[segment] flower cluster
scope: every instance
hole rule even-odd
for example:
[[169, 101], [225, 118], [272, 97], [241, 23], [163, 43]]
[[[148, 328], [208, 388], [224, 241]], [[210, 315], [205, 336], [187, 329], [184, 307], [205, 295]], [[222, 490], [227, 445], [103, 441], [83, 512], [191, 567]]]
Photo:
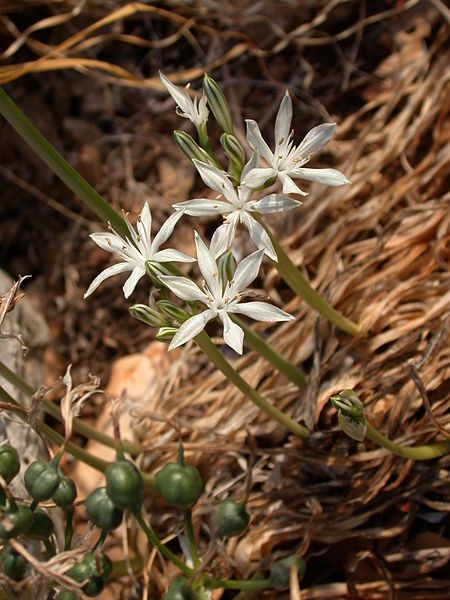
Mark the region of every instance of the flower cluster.
[[[295, 145], [291, 128], [293, 115], [292, 102], [287, 91], [276, 115], [273, 152], [263, 137], [255, 120], [247, 120], [247, 142], [251, 152], [246, 163], [245, 150], [234, 134], [231, 110], [217, 83], [205, 74], [202, 96], [192, 98], [188, 88], [177, 87], [161, 73], [161, 82], [175, 101], [177, 113], [193, 123], [198, 132], [198, 143], [186, 132], [174, 132], [178, 145], [193, 163], [206, 186], [218, 195], [213, 198], [200, 197], [172, 205], [175, 211], [162, 226], [152, 241], [150, 208], [146, 203], [134, 229], [126, 220], [129, 235], [124, 238], [114, 232], [93, 234], [91, 239], [103, 249], [120, 257], [121, 262], [106, 269], [93, 280], [85, 295], [89, 295], [108, 277], [126, 271], [132, 271], [123, 288], [126, 299], [130, 296], [140, 278], [147, 272], [152, 274], [162, 288], [188, 303], [189, 311], [184, 319], [178, 319], [177, 327], [164, 328], [173, 338], [168, 349], [177, 347], [196, 337], [212, 319], [219, 318], [223, 326], [224, 343], [242, 354], [244, 331], [229, 315], [238, 313], [260, 321], [287, 321], [294, 317], [265, 302], [241, 302], [248, 286], [256, 279], [264, 254], [276, 264], [278, 257], [270, 236], [262, 220], [262, 215], [290, 211], [302, 203], [291, 195], [307, 195], [293, 180], [300, 179], [338, 187], [350, 181], [336, 169], [304, 168], [311, 157], [329, 142], [337, 124], [326, 123], [312, 129], [299, 145]], [[192, 262], [196, 260], [174, 249], [160, 249], [170, 236], [182, 215], [194, 217], [221, 216], [224, 221], [213, 234], [209, 248], [195, 231], [198, 268], [204, 280], [200, 286], [178, 273], [173, 265], [163, 263]], [[233, 273], [223, 276], [219, 264], [223, 256], [232, 249], [238, 225], [245, 227], [257, 250], [238, 264]], [[227, 169], [222, 167], [213, 150], [207, 131], [207, 123], [210, 111], [224, 131], [219, 141], [229, 162]], [[281, 185], [281, 193], [264, 194], [264, 190], [278, 181]], [[207, 308], [200, 311], [199, 303]]]

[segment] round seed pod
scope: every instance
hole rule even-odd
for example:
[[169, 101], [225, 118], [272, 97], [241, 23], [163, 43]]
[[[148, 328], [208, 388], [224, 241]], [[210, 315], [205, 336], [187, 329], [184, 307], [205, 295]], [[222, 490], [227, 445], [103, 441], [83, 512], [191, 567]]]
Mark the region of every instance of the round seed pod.
[[125, 459], [119, 459], [108, 466], [105, 472], [106, 486], [107, 494], [117, 508], [124, 510], [138, 510], [142, 504], [144, 488], [143, 478], [133, 462]]
[[167, 463], [155, 476], [155, 488], [159, 495], [169, 504], [184, 510], [191, 508], [198, 499], [202, 492], [203, 488], [203, 482], [196, 466], [177, 463]]
[[231, 537], [239, 535], [247, 529], [250, 518], [245, 506], [245, 503], [241, 502], [237, 502], [231, 499], [228, 499], [218, 505], [215, 511], [213, 518], [219, 537]]
[[33, 513], [32, 523], [30, 528], [27, 532], [27, 537], [34, 539], [46, 539], [51, 536], [54, 532], [54, 525], [52, 520], [49, 516], [44, 510], [40, 508], [36, 508]]
[[18, 553], [8, 544], [6, 544], [0, 554], [0, 561], [4, 574], [11, 579], [18, 581], [22, 580], [25, 574], [27, 564], [24, 558]]
[[105, 554], [101, 554], [96, 558], [93, 552], [88, 551], [82, 561], [78, 563], [69, 569], [66, 574], [75, 581], [81, 582], [87, 579], [87, 583], [83, 586], [82, 590], [84, 594], [90, 597], [94, 597], [100, 594], [104, 589], [109, 576], [112, 571], [112, 562]]
[[16, 450], [9, 444], [4, 444], [0, 446], [0, 476], [9, 484], [15, 476], [19, 473], [20, 469], [20, 462], [18, 454]]
[[162, 600], [197, 600], [197, 595], [189, 585], [187, 579], [183, 577], [178, 577], [170, 583], [169, 588], [162, 598]]
[[77, 495], [77, 491], [76, 486], [73, 480], [67, 477], [61, 477], [55, 491], [52, 495], [52, 500], [61, 508], [65, 509], [73, 505]]
[[24, 505], [12, 505], [10, 504], [0, 511], [0, 542], [4, 542], [21, 534], [27, 533], [31, 526], [33, 518], [33, 514], [30, 508]]
[[290, 582], [290, 573], [291, 567], [295, 566], [298, 572], [299, 579], [303, 578], [306, 568], [305, 561], [300, 557], [295, 555], [291, 555], [275, 563], [271, 569], [270, 576], [271, 583], [273, 588], [279, 590], [283, 590], [289, 588]]
[[121, 524], [123, 517], [123, 511], [115, 506], [113, 502], [110, 498], [105, 487], [101, 487], [93, 491], [86, 499], [85, 506], [88, 518], [94, 525], [105, 531], [110, 531], [115, 529]]
[[24, 483], [27, 490], [31, 497], [37, 501], [42, 501], [50, 499], [58, 486], [60, 478], [56, 466], [50, 462], [45, 462], [37, 460], [30, 464], [27, 468], [24, 475]]

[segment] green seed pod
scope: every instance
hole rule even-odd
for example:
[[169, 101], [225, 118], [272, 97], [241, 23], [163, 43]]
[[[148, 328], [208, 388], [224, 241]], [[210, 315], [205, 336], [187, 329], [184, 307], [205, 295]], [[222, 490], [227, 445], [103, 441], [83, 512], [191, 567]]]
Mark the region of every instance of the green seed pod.
[[58, 485], [55, 491], [52, 496], [52, 500], [58, 506], [65, 509], [73, 505], [77, 495], [76, 484], [69, 478], [65, 477], [61, 477], [59, 481]]
[[58, 592], [59, 593], [55, 596], [55, 600], [78, 600], [79, 596], [74, 592], [69, 590], [62, 590]]
[[231, 537], [239, 535], [245, 531], [248, 526], [250, 518], [245, 506], [244, 502], [237, 502], [231, 499], [228, 499], [218, 505], [214, 514], [213, 518], [219, 537]]
[[19, 554], [8, 544], [4, 546], [4, 547], [0, 555], [0, 561], [4, 572], [6, 576], [15, 581], [19, 581], [23, 579], [27, 564], [24, 558]]
[[204, 149], [200, 147], [190, 135], [183, 131], [177, 130], [174, 133], [174, 138], [178, 147], [189, 160], [197, 160], [201, 162], [215, 166], [214, 160], [211, 157]]
[[12, 480], [18, 473], [20, 470], [20, 462], [18, 454], [16, 450], [11, 445], [7, 444], [0, 445], [0, 476], [9, 484]]
[[24, 475], [24, 483], [27, 490], [31, 497], [37, 501], [42, 501], [50, 499], [57, 488], [60, 480], [56, 465], [49, 462], [45, 462], [37, 460], [30, 464], [27, 468]]
[[96, 557], [92, 551], [88, 551], [82, 561], [76, 564], [67, 571], [66, 575], [78, 582], [88, 580], [82, 589], [83, 593], [91, 598], [101, 593], [105, 586], [109, 576], [112, 571], [112, 564], [110, 560], [105, 554], [101, 554]]
[[290, 582], [290, 571], [293, 566], [297, 568], [299, 580], [305, 575], [306, 565], [304, 561], [300, 556], [292, 555], [275, 563], [272, 568], [270, 574], [270, 579], [273, 589], [282, 590], [289, 588]]
[[32, 523], [30, 528], [27, 532], [27, 537], [34, 539], [46, 539], [50, 537], [54, 532], [54, 525], [52, 520], [49, 516], [44, 510], [40, 508], [36, 508], [33, 513]]
[[33, 518], [33, 514], [30, 508], [24, 505], [10, 505], [0, 511], [0, 542], [4, 542], [19, 535], [27, 532], [31, 527]]
[[208, 104], [212, 111], [215, 118], [226, 134], [233, 135], [233, 130], [232, 115], [227, 101], [222, 91], [216, 81], [206, 74], [205, 73], [203, 81], [203, 89], [204, 93], [207, 98]]
[[203, 482], [197, 468], [193, 465], [181, 464], [179, 462], [166, 464], [155, 476], [155, 487], [157, 492], [168, 503], [181, 509], [186, 510], [193, 506], [201, 494], [203, 489]]
[[142, 504], [144, 488], [143, 479], [139, 471], [131, 461], [124, 459], [118, 459], [117, 461], [109, 465], [105, 471], [106, 489], [109, 497], [117, 508], [124, 510], [128, 509], [133, 510], [138, 510]]
[[93, 491], [86, 499], [85, 506], [88, 518], [94, 525], [105, 531], [110, 531], [115, 529], [121, 524], [124, 512], [116, 507], [110, 498], [105, 487], [101, 487]]
[[198, 597], [189, 585], [187, 579], [183, 577], [178, 577], [170, 583], [169, 588], [162, 598], [162, 600], [197, 600]]

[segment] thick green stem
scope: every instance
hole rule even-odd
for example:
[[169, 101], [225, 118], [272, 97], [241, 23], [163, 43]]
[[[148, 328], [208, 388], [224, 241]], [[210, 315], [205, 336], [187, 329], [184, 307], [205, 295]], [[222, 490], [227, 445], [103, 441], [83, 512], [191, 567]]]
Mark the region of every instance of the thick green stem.
[[294, 421], [266, 400], [244, 380], [232, 366], [228, 362], [212, 342], [204, 331], [195, 337], [195, 342], [215, 365], [227, 378], [232, 383], [253, 403], [270, 417], [276, 421], [298, 437], [303, 438], [309, 437], [309, 431], [303, 426]]
[[[73, 424], [73, 430], [89, 439], [93, 439], [104, 445], [113, 448], [117, 447], [114, 439], [107, 435], [84, 423], [81, 419], [75, 418]], [[9, 369], [5, 364], [0, 361], [0, 376], [4, 377], [8, 382], [29, 397], [31, 397], [37, 392], [28, 384], [18, 375]], [[45, 412], [60, 422], [63, 421], [60, 409], [52, 402], [45, 400], [43, 402], [43, 408]], [[122, 445], [126, 452], [133, 456], [137, 455], [141, 449], [139, 444], [123, 440]]]
[[279, 372], [284, 374], [288, 380], [295, 384], [299, 389], [304, 389], [307, 385], [307, 380], [305, 375], [292, 363], [286, 359], [270, 344], [237, 316], [231, 314], [231, 319], [243, 329], [246, 340], [252, 349], [256, 351], [275, 367], [277, 368]]
[[440, 442], [428, 445], [408, 446], [395, 443], [382, 434], [366, 421], [366, 435], [371, 441], [397, 455], [408, 459], [417, 460], [428, 460], [442, 456], [450, 453], [450, 442]]
[[114, 210], [61, 155], [45, 138], [1, 87], [0, 89], [0, 112], [22, 138], [39, 156], [62, 181], [102, 220], [110, 223], [113, 229], [122, 236], [130, 235], [125, 222]]
[[239, 580], [228, 580], [216, 579], [208, 577], [204, 577], [203, 584], [207, 587], [212, 589], [217, 588], [236, 590], [254, 591], [272, 588], [272, 584], [270, 578], [258, 580], [247, 580], [243, 581]]
[[138, 523], [145, 533], [150, 544], [159, 550], [159, 551], [165, 558], [169, 560], [181, 571], [189, 577], [194, 571], [186, 565], [182, 560], [164, 545], [158, 538], [149, 524], [147, 524], [140, 512], [136, 512], [134, 515]]
[[353, 336], [361, 333], [358, 325], [344, 316], [325, 301], [312, 287], [286, 253], [268, 227], [262, 220], [261, 217], [257, 216], [258, 220], [264, 227], [270, 237], [278, 257], [278, 262], [271, 260], [272, 264], [276, 268], [283, 279], [299, 297], [303, 298], [308, 305], [340, 329], [345, 332]]
[[191, 553], [193, 563], [195, 570], [200, 564], [200, 558], [194, 531], [193, 527], [192, 516], [192, 511], [189, 509], [184, 511], [184, 528], [185, 532], [189, 545]]

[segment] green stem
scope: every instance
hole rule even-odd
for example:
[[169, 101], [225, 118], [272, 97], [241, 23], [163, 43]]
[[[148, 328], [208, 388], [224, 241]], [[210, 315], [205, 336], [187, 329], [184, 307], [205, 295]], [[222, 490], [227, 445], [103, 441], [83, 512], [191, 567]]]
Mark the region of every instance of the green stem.
[[244, 380], [232, 366], [228, 362], [212, 342], [204, 331], [194, 338], [196, 343], [221, 372], [253, 403], [270, 417], [276, 421], [298, 437], [303, 438], [309, 437], [309, 431], [303, 426], [294, 421], [266, 400]]
[[73, 534], [73, 522], [74, 510], [73, 506], [65, 510], [66, 525], [64, 535], [64, 551], [68, 551], [71, 549]]
[[378, 445], [385, 448], [394, 454], [408, 459], [417, 460], [428, 460], [448, 454], [450, 451], [450, 442], [440, 442], [428, 445], [408, 446], [395, 443], [382, 434], [369, 423], [366, 420], [366, 434], [369, 439]]
[[[107, 435], [84, 423], [81, 419], [75, 418], [73, 422], [73, 430], [89, 439], [93, 439], [108, 447], [116, 448], [116, 443], [114, 439]], [[12, 371], [0, 360], [0, 376], [4, 377], [8, 382], [29, 397], [31, 397], [37, 392], [18, 375]], [[64, 422], [59, 407], [52, 402], [45, 399], [43, 403], [43, 407], [45, 412], [60, 422]], [[140, 445], [136, 443], [127, 441], [122, 442], [124, 450], [134, 457], [140, 452]]]
[[227, 580], [217, 579], [206, 577], [203, 579], [204, 586], [212, 589], [217, 588], [236, 590], [254, 591], [272, 588], [272, 584], [270, 578], [258, 580], [248, 580], [244, 581], [238, 580]]
[[308, 305], [340, 329], [350, 335], [355, 336], [361, 332], [358, 325], [344, 316], [336, 310], [321, 297], [319, 293], [315, 291], [283, 249], [274, 235], [261, 218], [257, 215], [258, 220], [263, 226], [269, 235], [278, 257], [278, 262], [271, 260], [272, 264], [276, 268], [283, 279], [299, 297], [303, 298]]
[[163, 544], [160, 541], [149, 524], [146, 523], [140, 512], [135, 512], [134, 515], [138, 523], [145, 533], [150, 544], [159, 550], [162, 555], [173, 563], [182, 572], [189, 577], [194, 571], [190, 568], [176, 555]]
[[42, 540], [43, 544], [44, 544], [47, 556], [46, 555], [47, 560], [51, 559], [56, 553], [56, 549], [54, 545], [49, 538], [47, 538]]
[[110, 223], [112, 228], [123, 237], [129, 234], [125, 221], [114, 210], [61, 155], [45, 138], [1, 87], [0, 89], [0, 112], [22, 138], [39, 156], [62, 181], [102, 220]]
[[275, 367], [300, 389], [304, 389], [307, 385], [307, 380], [304, 374], [292, 363], [286, 359], [270, 344], [237, 316], [231, 314], [231, 319], [243, 329], [246, 340], [252, 349], [256, 351]]
[[189, 545], [192, 559], [195, 570], [200, 564], [200, 560], [199, 553], [195, 536], [193, 527], [192, 516], [192, 511], [189, 509], [184, 511], [184, 528], [185, 532]]

